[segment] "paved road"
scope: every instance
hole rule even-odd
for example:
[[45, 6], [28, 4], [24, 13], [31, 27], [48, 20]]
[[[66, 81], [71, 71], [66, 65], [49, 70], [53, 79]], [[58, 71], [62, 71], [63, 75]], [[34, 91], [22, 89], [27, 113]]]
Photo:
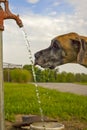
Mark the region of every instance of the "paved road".
[[46, 88], [54, 89], [58, 90], [62, 92], [69, 92], [81, 95], [87, 95], [87, 85], [81, 85], [70, 83], [38, 83], [39, 86], [42, 86]]

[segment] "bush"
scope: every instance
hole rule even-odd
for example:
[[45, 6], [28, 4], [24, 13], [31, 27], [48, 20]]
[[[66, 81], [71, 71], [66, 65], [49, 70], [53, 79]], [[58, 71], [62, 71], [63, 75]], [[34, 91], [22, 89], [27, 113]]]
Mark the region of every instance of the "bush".
[[[7, 70], [4, 70], [4, 81], [16, 82], [23, 83], [28, 82], [32, 82], [32, 78], [33, 80], [32, 75], [29, 71], [28, 71], [24, 69], [9, 69], [9, 75]], [[8, 76], [9, 76], [9, 77], [8, 78]]]
[[4, 80], [5, 82], [9, 81], [9, 70], [8, 69], [4, 69], [3, 73], [4, 71]]

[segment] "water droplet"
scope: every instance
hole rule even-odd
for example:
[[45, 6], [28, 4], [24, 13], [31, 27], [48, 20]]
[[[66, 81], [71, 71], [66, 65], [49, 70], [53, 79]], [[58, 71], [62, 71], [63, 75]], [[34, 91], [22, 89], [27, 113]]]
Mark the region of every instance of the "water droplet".
[[[24, 27], [23, 26], [22, 31], [25, 37], [26, 42], [26, 46], [29, 54], [29, 59], [32, 65], [32, 71], [35, 84], [34, 84], [36, 88], [36, 94], [38, 102], [40, 112], [41, 116], [41, 120], [43, 123], [44, 126], [44, 121], [43, 110], [42, 110], [40, 97], [38, 87], [36, 77], [34, 66], [32, 54], [30, 46], [30, 42], [28, 38], [27, 34]], [[44, 128], [44, 130], [45, 130], [45, 129]]]

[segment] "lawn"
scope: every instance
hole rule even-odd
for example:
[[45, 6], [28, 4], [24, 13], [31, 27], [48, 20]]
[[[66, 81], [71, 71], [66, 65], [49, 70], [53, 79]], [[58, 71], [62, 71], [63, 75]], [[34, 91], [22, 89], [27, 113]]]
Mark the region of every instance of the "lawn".
[[[43, 113], [46, 117], [47, 116], [58, 119], [65, 120], [70, 121], [68, 120], [75, 119], [80, 120], [87, 121], [87, 96], [81, 96], [73, 94], [67, 93], [59, 92], [55, 90], [50, 90], [45, 88], [39, 87], [38, 87], [40, 95], [42, 110], [43, 108]], [[5, 102], [5, 119], [9, 120], [13, 120], [14, 119], [14, 115], [21, 114], [36, 114], [40, 115], [39, 108], [37, 100], [36, 91], [36, 87], [32, 84], [27, 84], [9, 83], [5, 83], [4, 86], [5, 92], [4, 96]]]
[[87, 82], [82, 83], [84, 82], [81, 83], [79, 82], [76, 84], [86, 85], [87, 87]]

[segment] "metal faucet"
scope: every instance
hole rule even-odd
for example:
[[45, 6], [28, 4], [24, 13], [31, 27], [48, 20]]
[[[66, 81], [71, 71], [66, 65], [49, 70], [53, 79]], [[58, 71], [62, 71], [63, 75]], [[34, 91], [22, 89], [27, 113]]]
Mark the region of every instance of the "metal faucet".
[[[4, 28], [4, 24], [3, 26], [4, 20], [5, 19], [14, 19], [18, 25], [19, 27], [23, 27], [23, 24], [20, 18], [19, 19], [19, 15], [16, 15], [12, 13], [11, 12], [9, 9], [9, 4], [8, 0], [0, 0], [0, 30], [2, 30], [3, 32]], [[1, 3], [4, 3], [5, 9], [3, 10], [2, 6], [1, 8]]]

